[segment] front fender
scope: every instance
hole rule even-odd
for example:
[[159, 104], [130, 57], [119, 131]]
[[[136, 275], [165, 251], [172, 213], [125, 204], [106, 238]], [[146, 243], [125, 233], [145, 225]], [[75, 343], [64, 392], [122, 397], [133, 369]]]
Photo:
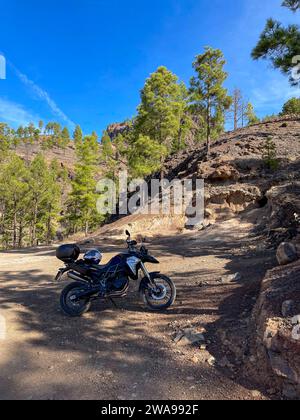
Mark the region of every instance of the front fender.
[[[148, 287], [149, 283], [149, 279], [146, 277], [144, 277], [141, 281], [139, 289], [140, 294], [144, 289], [146, 289]], [[157, 277], [156, 276], [160, 274], [160, 272], [152, 272], [154, 273], [149, 273], [150, 278], [153, 280]]]
[[153, 264], [159, 264], [159, 262], [155, 257], [148, 255], [147, 256], [143, 258], [143, 262]]

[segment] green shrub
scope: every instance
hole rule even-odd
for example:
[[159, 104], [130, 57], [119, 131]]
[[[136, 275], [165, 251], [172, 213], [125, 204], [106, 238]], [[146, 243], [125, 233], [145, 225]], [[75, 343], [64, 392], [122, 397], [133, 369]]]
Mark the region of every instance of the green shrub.
[[263, 153], [262, 157], [265, 164], [267, 168], [274, 171], [278, 169], [279, 165], [279, 162], [277, 156], [277, 150], [276, 145], [272, 139], [271, 137], [268, 137], [265, 144], [263, 149]]

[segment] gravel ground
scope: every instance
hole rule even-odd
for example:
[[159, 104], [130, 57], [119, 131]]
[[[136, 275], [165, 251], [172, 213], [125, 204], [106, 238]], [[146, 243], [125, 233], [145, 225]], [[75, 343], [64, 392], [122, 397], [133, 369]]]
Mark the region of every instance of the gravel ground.
[[[246, 325], [258, 292], [260, 282], [266, 270], [273, 263], [271, 252], [257, 250], [257, 243], [249, 237], [251, 225], [234, 220], [210, 228], [200, 233], [191, 233], [155, 240], [148, 246], [161, 262], [160, 271], [174, 279], [178, 289], [177, 303], [167, 312], [159, 314], [149, 312], [143, 305], [137, 293], [138, 286], [133, 282], [131, 291], [127, 299], [117, 301], [118, 309], [114, 308], [110, 302], [95, 302], [90, 312], [80, 319], [71, 319], [63, 315], [59, 308], [59, 295], [64, 284], [54, 284], [53, 279], [61, 263], [54, 258], [55, 248], [43, 248], [0, 253], [0, 315], [6, 322], [7, 333], [5, 338], [0, 336], [0, 399], [87, 399], [108, 400], [121, 399], [180, 400], [229, 399], [233, 400], [268, 399], [267, 394], [241, 374], [241, 359], [233, 355], [233, 347], [246, 338]], [[177, 331], [191, 326], [205, 335], [205, 346], [185, 346], [174, 343]], [[120, 249], [113, 247], [105, 249], [105, 262]], [[223, 338], [227, 335], [236, 338], [230, 343]], [[241, 273], [233, 281], [227, 276]]]

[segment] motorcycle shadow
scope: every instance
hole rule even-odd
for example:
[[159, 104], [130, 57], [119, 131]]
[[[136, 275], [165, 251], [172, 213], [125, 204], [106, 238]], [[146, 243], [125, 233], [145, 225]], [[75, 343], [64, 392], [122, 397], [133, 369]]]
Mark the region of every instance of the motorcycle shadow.
[[138, 292], [131, 292], [124, 298], [105, 299], [97, 300], [93, 302], [91, 307], [90, 312], [95, 313], [100, 313], [106, 311], [111, 311], [132, 312], [136, 313], [157, 314], [169, 314], [173, 313], [172, 307], [166, 310], [162, 310], [156, 311], [149, 308], [143, 302]]

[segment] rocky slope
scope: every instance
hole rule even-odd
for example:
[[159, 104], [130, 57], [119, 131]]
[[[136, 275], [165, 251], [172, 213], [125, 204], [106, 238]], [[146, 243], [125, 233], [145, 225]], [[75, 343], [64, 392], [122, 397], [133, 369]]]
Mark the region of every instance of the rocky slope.
[[26, 145], [22, 144], [17, 147], [14, 151], [21, 157], [26, 159], [33, 160], [35, 156], [39, 153], [43, 152], [48, 162], [50, 162], [55, 159], [63, 166], [72, 172], [73, 171], [76, 159], [75, 153], [75, 149], [73, 141], [70, 142], [68, 146], [64, 149], [56, 147], [43, 151], [42, 146], [42, 139], [41, 141]]
[[[206, 208], [212, 210], [210, 218], [215, 219], [236, 214], [254, 204], [261, 206], [268, 203], [267, 192], [274, 186], [292, 182], [300, 179], [299, 171], [300, 167], [300, 117], [287, 117], [255, 125], [226, 134], [212, 145], [211, 154], [208, 160], [205, 159], [205, 150], [202, 145], [182, 152], [171, 158], [166, 164], [166, 172], [169, 179], [198, 177], [205, 179], [206, 189]], [[278, 169], [274, 171], [268, 170], [262, 157], [266, 146], [266, 141], [270, 137], [277, 148]]]
[[[295, 221], [294, 214], [300, 211], [300, 204], [297, 198], [299, 189], [297, 182], [300, 178], [300, 116], [281, 118], [268, 122], [255, 125], [226, 134], [212, 145], [209, 160], [205, 155], [205, 147], [201, 144], [189, 148], [169, 158], [165, 165], [165, 177], [171, 181], [176, 178], [182, 179], [199, 178], [205, 180], [205, 205], [206, 217], [210, 224], [233, 217], [242, 212], [266, 207], [267, 211], [263, 219], [257, 220], [257, 233], [267, 234], [274, 246], [286, 237], [295, 235]], [[107, 226], [96, 234], [113, 232], [121, 235], [126, 225], [137, 231], [142, 230], [155, 234], [162, 234], [165, 229], [184, 229], [184, 218], [160, 218], [155, 215], [153, 223], [148, 223], [151, 218], [147, 216], [146, 226], [143, 230], [143, 217], [130, 217]], [[266, 141], [270, 137], [277, 148], [278, 167], [275, 172], [268, 169], [262, 157], [265, 149]], [[172, 219], [174, 223], [172, 228]]]
[[[300, 307], [300, 292], [299, 285], [300, 263], [296, 260], [300, 259], [300, 232], [299, 228], [300, 216], [300, 116], [293, 116], [255, 125], [226, 134], [212, 145], [210, 158], [206, 159], [204, 145], [198, 145], [171, 157], [165, 165], [165, 175], [170, 179], [203, 178], [205, 182], [205, 207], [206, 223], [198, 228], [202, 229], [211, 224], [218, 224], [225, 220], [241, 216], [255, 225], [250, 235], [259, 243], [256, 247], [257, 252], [275, 255], [277, 247], [284, 242], [277, 253], [278, 261], [285, 265], [267, 272], [259, 293], [259, 283], [257, 292], [259, 296], [250, 322], [249, 318], [247, 333], [243, 332], [242, 338], [245, 354], [239, 349], [235, 356], [244, 365], [245, 375], [250, 375], [268, 390], [270, 394], [285, 398], [300, 398], [300, 361], [299, 357], [300, 333], [299, 321]], [[99, 243], [105, 237], [123, 237], [125, 228], [130, 228], [135, 234], [150, 235], [172, 235], [184, 231], [184, 218], [165, 218], [139, 215], [127, 217], [101, 229], [94, 237], [95, 243]], [[276, 146], [276, 158], [279, 167], [273, 171], [268, 169], [263, 158], [266, 142], [270, 137]], [[234, 334], [230, 345], [232, 349], [240, 347], [235, 344], [241, 339], [241, 335]]]

